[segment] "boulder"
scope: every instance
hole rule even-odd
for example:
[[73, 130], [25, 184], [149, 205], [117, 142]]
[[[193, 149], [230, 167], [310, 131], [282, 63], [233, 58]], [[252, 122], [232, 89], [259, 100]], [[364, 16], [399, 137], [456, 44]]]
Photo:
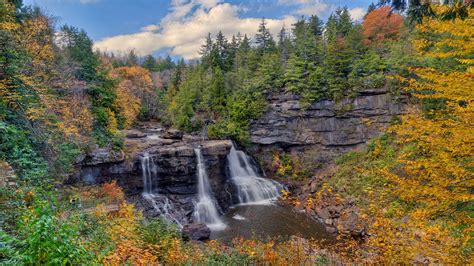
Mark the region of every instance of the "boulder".
[[183, 132], [176, 129], [169, 129], [163, 133], [161, 137], [167, 139], [176, 139], [181, 140], [183, 137]]
[[130, 130], [123, 130], [122, 132], [126, 138], [132, 139], [141, 138], [145, 138], [147, 135], [141, 131], [134, 129]]
[[205, 156], [211, 155], [212, 156], [225, 156], [229, 153], [230, 149], [232, 146], [232, 142], [229, 140], [217, 140], [213, 141], [208, 141], [204, 142], [201, 146], [202, 154]]
[[182, 230], [182, 234], [187, 237], [191, 240], [196, 240], [200, 241], [209, 240], [210, 238], [211, 230], [205, 224], [199, 223], [192, 223], [184, 226]]

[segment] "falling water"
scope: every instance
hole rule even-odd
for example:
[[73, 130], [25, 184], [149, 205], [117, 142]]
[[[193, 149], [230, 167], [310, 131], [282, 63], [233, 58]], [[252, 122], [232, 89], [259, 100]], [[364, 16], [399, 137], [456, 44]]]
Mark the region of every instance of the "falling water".
[[211, 230], [221, 230], [226, 227], [219, 216], [216, 204], [209, 182], [207, 174], [206, 169], [200, 149], [193, 149], [196, 155], [197, 161], [198, 192], [198, 201], [195, 206], [194, 216], [197, 222], [205, 223]]
[[240, 204], [269, 204], [278, 197], [281, 189], [284, 187], [275, 181], [263, 178], [258, 175], [253, 165], [249, 156], [242, 151], [236, 149], [233, 144], [231, 150], [227, 157], [231, 177], [237, 189], [237, 194]]
[[181, 228], [183, 227], [179, 220], [174, 217], [171, 212], [174, 208], [171, 201], [165, 196], [153, 192], [153, 179], [156, 179], [158, 175], [157, 166], [154, 160], [155, 159], [146, 152], [141, 158], [142, 175], [143, 179], [144, 189], [142, 194], [143, 198], [150, 202], [155, 210], [166, 220], [170, 222], [173, 222]]
[[153, 189], [152, 182], [153, 176], [154, 178], [157, 174], [157, 170], [156, 165], [152, 156], [151, 156], [147, 153], [145, 153], [141, 158], [142, 175], [143, 179], [144, 189], [144, 194], [151, 194]]

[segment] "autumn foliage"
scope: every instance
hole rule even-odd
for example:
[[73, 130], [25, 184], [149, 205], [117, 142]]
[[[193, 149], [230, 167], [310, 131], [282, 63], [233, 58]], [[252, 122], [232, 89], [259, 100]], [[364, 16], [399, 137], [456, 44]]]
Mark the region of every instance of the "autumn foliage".
[[387, 6], [383, 6], [367, 14], [362, 24], [363, 28], [363, 34], [365, 39], [365, 43], [369, 45], [374, 44], [380, 44], [385, 41], [390, 40], [396, 40], [403, 24], [404, 18], [399, 14], [391, 11], [391, 8]]
[[418, 57], [424, 59], [424, 65], [410, 69], [409, 77], [392, 77], [406, 85], [405, 89], [419, 101], [419, 105], [408, 108], [406, 114], [401, 117], [401, 122], [389, 128], [388, 133], [373, 141], [369, 146], [367, 153], [351, 153], [345, 157], [338, 173], [329, 181], [335, 189], [344, 188], [344, 193], [358, 197], [359, 206], [364, 207], [366, 219], [369, 225], [369, 237], [362, 248], [372, 253], [373, 262], [390, 264], [398, 262], [417, 263], [465, 264], [472, 261], [473, 247], [472, 233], [474, 228], [472, 205], [474, 198], [472, 191], [474, 185], [472, 177], [474, 146], [472, 100], [474, 96], [473, 62], [472, 57], [474, 53], [474, 19], [472, 11], [467, 19], [461, 20], [444, 21], [435, 19], [425, 19], [422, 24], [417, 26], [418, 36], [413, 42]]
[[152, 90], [152, 81], [150, 73], [147, 69], [136, 66], [130, 67], [121, 67], [113, 69], [110, 74], [113, 78], [118, 79], [117, 92], [116, 108], [120, 110], [121, 117], [123, 118], [123, 128], [129, 128], [137, 118], [143, 105], [144, 106], [150, 105]]

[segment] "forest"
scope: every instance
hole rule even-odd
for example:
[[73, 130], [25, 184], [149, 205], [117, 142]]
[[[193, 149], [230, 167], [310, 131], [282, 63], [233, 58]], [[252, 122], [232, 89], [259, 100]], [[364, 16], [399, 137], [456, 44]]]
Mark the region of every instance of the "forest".
[[[295, 24], [282, 27], [278, 34], [272, 34], [263, 17], [253, 36], [237, 32], [227, 37], [221, 31], [205, 36], [196, 60], [139, 54], [132, 49], [127, 55], [95, 50], [92, 40], [85, 31], [70, 25], [61, 25], [39, 7], [24, 5], [21, 0], [0, 0], [0, 265], [310, 265], [347, 264], [441, 264], [468, 265], [474, 261], [474, 181], [473, 177], [474, 133], [474, 1], [458, 0], [437, 4], [432, 1], [382, 1], [370, 5], [362, 21], [353, 20], [347, 7], [338, 7], [325, 21], [316, 15], [300, 18]], [[317, 216], [327, 204], [357, 208], [357, 221], [364, 225], [363, 235], [336, 233], [335, 240], [298, 238], [278, 239], [237, 237], [228, 243], [213, 238], [198, 242], [183, 233], [181, 224], [176, 225], [163, 215], [151, 215], [124, 183], [123, 178], [110, 175], [93, 184], [74, 179], [83, 169], [115, 163], [110, 161], [93, 164], [87, 162], [96, 151], [107, 151], [106, 159], [118, 153], [126, 163], [143, 147], [129, 135], [148, 124], [159, 125], [169, 134], [182, 134], [177, 138], [160, 136], [160, 142], [170, 138], [170, 147], [186, 142], [184, 136], [197, 139], [189, 156], [202, 147], [210, 181], [214, 187], [213, 153], [206, 154], [207, 143], [230, 140], [232, 147], [224, 162], [231, 162], [233, 148], [245, 151], [263, 169], [250, 172], [279, 183], [277, 204]], [[338, 139], [326, 145], [324, 138], [308, 145], [294, 142], [257, 143], [256, 125], [284, 103], [273, 100], [283, 95], [299, 103], [282, 116], [290, 122], [283, 127], [293, 130], [290, 111], [297, 108], [296, 122], [327, 110], [319, 106], [334, 105], [334, 118], [339, 124], [354, 118], [362, 120], [347, 135], [356, 134], [379, 123], [384, 124], [358, 146], [333, 147]], [[384, 94], [389, 99], [404, 99], [396, 103], [403, 110], [381, 122], [372, 120], [378, 113], [358, 113], [357, 104], [368, 98]], [[164, 159], [148, 157], [149, 148], [131, 165], [140, 185], [144, 179], [143, 197], [147, 196], [146, 178], [167, 175]], [[329, 131], [307, 128], [302, 122], [287, 136]], [[318, 144], [335, 154], [331, 158], [315, 160]], [[201, 156], [189, 169], [198, 174], [199, 182], [203, 178]], [[219, 194], [215, 192], [218, 215], [225, 213]], [[151, 161], [161, 169], [144, 167]], [[165, 156], [180, 156], [178, 150]], [[327, 119], [325, 112], [317, 119]], [[345, 231], [335, 225], [337, 233]]]

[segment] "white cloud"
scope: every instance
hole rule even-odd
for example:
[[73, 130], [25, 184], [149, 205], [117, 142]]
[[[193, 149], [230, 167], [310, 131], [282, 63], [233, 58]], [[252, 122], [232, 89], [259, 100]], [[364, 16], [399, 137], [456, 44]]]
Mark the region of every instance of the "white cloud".
[[321, 16], [329, 13], [334, 7], [333, 5], [329, 4], [322, 0], [278, 0], [278, 4], [283, 5], [295, 6], [298, 8], [294, 11], [294, 15], [301, 15], [305, 16], [316, 15]]
[[366, 14], [366, 10], [365, 9], [360, 7], [355, 7], [357, 8], [350, 9], [349, 12], [351, 16], [352, 19], [358, 21], [356, 20], [361, 20], [364, 16]]
[[[125, 53], [133, 48], [138, 53], [143, 55], [148, 54], [163, 48], [171, 48], [171, 54], [181, 56], [187, 59], [192, 59], [198, 56], [197, 52], [203, 42], [204, 37], [210, 32], [214, 34], [221, 30], [225, 36], [230, 36], [239, 32], [253, 37], [261, 20], [260, 18], [239, 18], [240, 7], [226, 3], [220, 3], [215, 0], [196, 0], [192, 1], [174, 0], [172, 3], [171, 11], [167, 16], [163, 18], [159, 26], [160, 30], [156, 32], [148, 30], [155, 28], [150, 25], [142, 28], [144, 31], [132, 34], [114, 36], [107, 38], [101, 40], [95, 44], [95, 48], [104, 51], [109, 51]], [[292, 16], [288, 16], [280, 19], [266, 19], [267, 26], [275, 36], [283, 25], [291, 25], [297, 20]]]
[[158, 31], [161, 27], [159, 25], [155, 24], [152, 24], [145, 26], [141, 28], [141, 31]]

